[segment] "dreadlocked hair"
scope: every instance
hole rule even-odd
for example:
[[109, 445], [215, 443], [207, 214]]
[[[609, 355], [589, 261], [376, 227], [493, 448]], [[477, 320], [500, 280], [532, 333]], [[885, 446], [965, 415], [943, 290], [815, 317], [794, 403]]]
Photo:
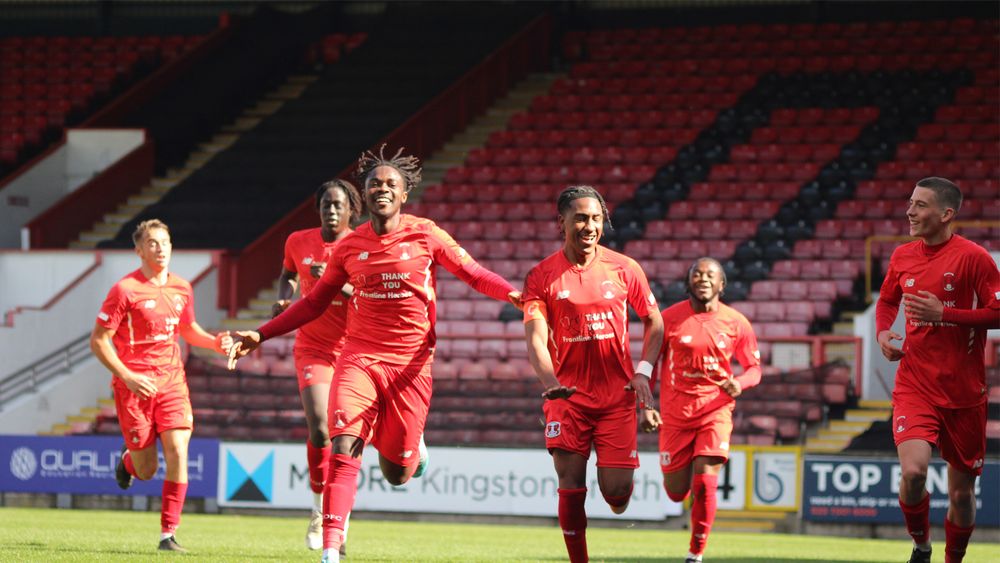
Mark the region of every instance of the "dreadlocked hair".
[[561, 192], [557, 199], [557, 210], [561, 216], [569, 207], [571, 202], [577, 199], [586, 198], [592, 198], [597, 200], [600, 204], [606, 225], [609, 230], [613, 230], [609, 213], [604, 199], [600, 193], [592, 186], [584, 185], [568, 187]]
[[421, 170], [419, 158], [412, 156], [401, 156], [406, 147], [402, 147], [390, 158], [386, 158], [384, 152], [386, 144], [382, 144], [377, 155], [372, 151], [366, 151], [361, 154], [357, 163], [356, 177], [361, 185], [365, 185], [369, 174], [376, 168], [380, 166], [388, 166], [394, 168], [404, 179], [406, 183], [406, 191], [408, 192], [417, 186], [421, 180]]
[[333, 179], [320, 185], [315, 195], [316, 207], [319, 208], [324, 194], [331, 188], [339, 188], [344, 192], [348, 200], [350, 207], [350, 212], [349, 219], [350, 223], [355, 223], [360, 217], [363, 211], [362, 199], [358, 190], [353, 184], [345, 180], [339, 179]]

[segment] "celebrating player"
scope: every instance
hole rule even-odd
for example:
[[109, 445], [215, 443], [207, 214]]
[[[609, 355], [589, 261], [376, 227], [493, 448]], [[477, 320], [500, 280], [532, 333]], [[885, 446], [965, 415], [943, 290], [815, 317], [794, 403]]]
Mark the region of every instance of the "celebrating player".
[[[587, 562], [586, 469], [592, 446], [596, 450], [599, 488], [614, 513], [624, 513], [632, 496], [634, 468], [638, 467], [636, 427], [636, 398], [642, 408], [654, 408], [648, 381], [660, 349], [663, 330], [661, 318], [644, 273], [634, 260], [598, 245], [608, 213], [603, 197], [591, 186], [565, 188], [557, 198], [558, 222], [564, 237], [564, 247], [543, 260], [528, 273], [523, 294], [525, 331], [530, 362], [543, 386], [546, 446], [552, 456], [559, 483], [558, 517], [571, 562]], [[633, 371], [627, 331], [629, 304], [645, 325], [642, 359]]]
[[140, 268], [125, 276], [112, 287], [100, 310], [90, 341], [92, 352], [113, 374], [112, 384], [118, 418], [125, 441], [121, 458], [116, 467], [116, 480], [122, 489], [130, 488], [134, 477], [146, 481], [154, 476], [158, 467], [156, 440], [158, 435], [163, 448], [166, 470], [162, 493], [160, 550], [185, 552], [173, 536], [179, 524], [187, 489], [187, 452], [193, 426], [192, 409], [179, 346], [178, 335], [191, 345], [227, 353], [233, 341], [228, 333], [208, 334], [195, 320], [193, 291], [189, 282], [167, 271], [171, 255], [171, 242], [167, 225], [154, 219], [141, 222], [133, 233], [136, 253], [142, 262]]
[[[314, 494], [314, 505], [306, 537], [306, 544], [309, 549], [317, 550], [322, 548], [322, 495], [331, 452], [327, 418], [328, 401], [335, 363], [343, 347], [347, 318], [347, 301], [353, 288], [348, 284], [341, 290], [345, 296], [336, 296], [319, 318], [305, 325], [297, 332], [294, 349], [295, 367], [309, 435], [306, 445], [311, 488]], [[301, 280], [301, 295], [308, 295], [326, 268], [326, 264], [337, 242], [349, 234], [351, 223], [357, 220], [362, 210], [360, 195], [355, 187], [347, 181], [336, 179], [321, 185], [316, 194], [316, 205], [322, 226], [292, 233], [286, 241], [281, 275], [279, 279], [278, 299], [272, 308], [272, 316], [276, 316], [287, 308]]]
[[[876, 307], [877, 341], [886, 359], [899, 362], [892, 399], [894, 439], [901, 467], [899, 501], [908, 531], [914, 542], [910, 562], [918, 563], [932, 560], [929, 515], [930, 501], [925, 484], [933, 444], [937, 446], [948, 465], [949, 506], [945, 521], [945, 562], [956, 563], [963, 560], [975, 523], [975, 480], [982, 472], [986, 443], [987, 401], [984, 364], [986, 329], [1000, 327], [1000, 274], [991, 256], [981, 247], [951, 231], [962, 202], [962, 194], [956, 185], [945, 178], [931, 177], [918, 181], [912, 193], [907, 211], [911, 235], [920, 239], [900, 246], [893, 252]], [[902, 301], [906, 322], [906, 338], [901, 349], [891, 344], [902, 337], [890, 330]]]
[[324, 273], [310, 293], [256, 331], [241, 332], [230, 354], [231, 363], [255, 348], [262, 341], [288, 332], [320, 316], [348, 281], [353, 286], [346, 340], [335, 369], [327, 418], [334, 447], [324, 492], [324, 540], [323, 561], [339, 561], [338, 550], [343, 541], [344, 523], [353, 506], [362, 451], [367, 442], [376, 445], [383, 474], [392, 485], [401, 485], [421, 472], [426, 460], [421, 440], [431, 396], [431, 365], [435, 348], [436, 265], [440, 265], [486, 296], [520, 305], [520, 295], [507, 281], [479, 265], [447, 233], [428, 220], [401, 213], [401, 207], [421, 179], [417, 158], [402, 155], [402, 148], [391, 158], [384, 157], [384, 144], [378, 155], [366, 151], [359, 159], [357, 171], [371, 219], [336, 244]]
[[[691, 539], [685, 563], [701, 562], [715, 514], [718, 473], [728, 457], [730, 436], [733, 430], [732, 415], [737, 397], [745, 390], [759, 383], [761, 372], [757, 340], [751, 325], [742, 314], [719, 301], [726, 284], [726, 274], [716, 259], [704, 257], [695, 261], [689, 269], [687, 279], [689, 299], [666, 308], [663, 312], [665, 343], [661, 373], [660, 412], [646, 411], [641, 426], [646, 432], [659, 428], [660, 463], [668, 498], [680, 503], [693, 491], [691, 514]], [[734, 355], [744, 369], [743, 374], [734, 378], [731, 362]]]

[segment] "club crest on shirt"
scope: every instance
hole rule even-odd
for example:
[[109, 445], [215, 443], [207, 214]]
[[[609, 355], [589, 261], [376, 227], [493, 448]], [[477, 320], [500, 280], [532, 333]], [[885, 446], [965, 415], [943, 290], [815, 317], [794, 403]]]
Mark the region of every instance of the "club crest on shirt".
[[950, 292], [955, 290], [955, 284], [954, 286], [955, 278], [955, 274], [951, 272], [946, 272], [944, 275], [944, 290]]
[[545, 438], [555, 438], [561, 435], [561, 423], [557, 421], [553, 421], [546, 424], [545, 433]]
[[409, 251], [410, 244], [405, 242], [399, 244], [400, 252], [400, 260], [409, 260], [411, 257]]
[[907, 287], [913, 287], [915, 283], [915, 279], [913, 278], [909, 278], [905, 280], [904, 286]]
[[660, 452], [660, 464], [664, 466], [669, 465], [671, 459], [671, 455], [669, 451]]
[[898, 433], [903, 433], [906, 429], [906, 416], [900, 416], [896, 418], [896, 426], [895, 431]]
[[616, 296], [616, 291], [617, 285], [610, 280], [606, 280], [601, 283], [601, 291], [603, 298], [608, 299], [614, 299]]

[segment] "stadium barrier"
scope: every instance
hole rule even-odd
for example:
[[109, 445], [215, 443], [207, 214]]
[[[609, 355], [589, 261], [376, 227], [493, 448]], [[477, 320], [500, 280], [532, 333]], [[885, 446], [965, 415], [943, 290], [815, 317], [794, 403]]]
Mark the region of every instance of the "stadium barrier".
[[[859, 524], [902, 524], [903, 518], [898, 503], [899, 483], [901, 471], [898, 460], [887, 458], [806, 455], [804, 462], [803, 501], [802, 519], [811, 522], [829, 522]], [[1000, 527], [1000, 460], [986, 460], [976, 484], [976, 527]], [[947, 464], [942, 461], [933, 461], [929, 466], [926, 485], [931, 497], [931, 522], [936, 524], [944, 521], [948, 505], [947, 478]]]
[[[0, 492], [29, 493], [51, 493], [161, 496], [165, 470], [162, 449], [159, 454], [159, 467], [155, 477], [146, 481], [137, 480], [127, 492], [119, 489], [115, 480], [115, 468], [120, 457], [121, 437], [99, 436], [82, 436], [52, 437], [17, 435], [2, 435], [0, 442]], [[194, 498], [216, 498], [219, 440], [194, 438], [190, 441], [188, 471], [189, 487], [187, 495]]]

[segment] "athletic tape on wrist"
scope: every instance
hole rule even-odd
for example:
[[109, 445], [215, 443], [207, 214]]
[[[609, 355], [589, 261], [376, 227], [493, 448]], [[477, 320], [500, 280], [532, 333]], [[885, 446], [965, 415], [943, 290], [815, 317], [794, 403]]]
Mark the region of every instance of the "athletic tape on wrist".
[[651, 378], [653, 367], [649, 362], [643, 360], [638, 363], [635, 373], [645, 376], [647, 379]]

